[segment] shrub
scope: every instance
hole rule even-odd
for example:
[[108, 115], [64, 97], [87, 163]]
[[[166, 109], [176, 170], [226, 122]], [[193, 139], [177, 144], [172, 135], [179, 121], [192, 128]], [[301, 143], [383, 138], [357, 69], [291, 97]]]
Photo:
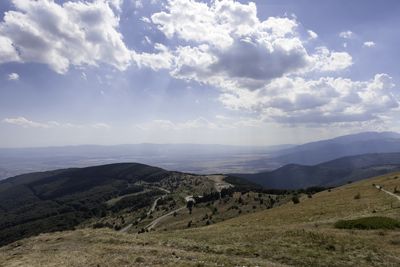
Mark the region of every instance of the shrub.
[[145, 262], [145, 259], [142, 257], [137, 257], [135, 260], [136, 263], [141, 263]]
[[113, 225], [109, 224], [111, 223], [105, 222], [107, 223], [98, 222], [92, 225], [93, 230], [94, 229], [103, 228], [113, 228]]
[[295, 204], [299, 204], [300, 202], [299, 197], [296, 195], [292, 197], [292, 202]]
[[360, 193], [357, 193], [354, 197], [354, 199], [358, 200], [358, 199], [362, 198], [361, 197]]
[[364, 230], [377, 229], [391, 229], [400, 228], [400, 222], [394, 219], [386, 217], [382, 217], [376, 216], [378, 217], [368, 217], [351, 220], [340, 220], [334, 224], [335, 228], [344, 229], [360, 229]]
[[215, 207], [213, 207], [212, 212], [213, 216], [214, 215], [218, 212], [218, 209]]

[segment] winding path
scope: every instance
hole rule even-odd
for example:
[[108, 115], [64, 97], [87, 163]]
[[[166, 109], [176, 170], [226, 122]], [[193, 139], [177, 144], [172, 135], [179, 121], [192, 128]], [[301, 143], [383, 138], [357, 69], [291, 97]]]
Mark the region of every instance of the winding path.
[[[171, 193], [170, 191], [161, 187], [154, 187], [162, 191], [166, 192], [166, 194], [159, 197], [155, 199], [151, 207], [147, 213], [147, 217], [148, 216], [155, 210], [158, 201], [166, 196]], [[121, 233], [124, 233], [128, 231], [133, 225], [133, 223], [130, 223], [125, 227], [120, 230]], [[139, 218], [138, 223], [140, 220]], [[144, 228], [147, 229], [147, 228], [148, 227]]]
[[149, 230], [153, 229], [159, 222], [163, 220], [167, 217], [172, 215], [176, 212], [178, 212], [186, 208], [186, 206], [183, 206], [170, 212], [157, 218], [151, 222], [151, 223], [144, 227], [144, 229]]
[[[222, 189], [226, 189], [232, 187], [233, 187], [233, 185], [225, 181], [224, 180], [225, 176], [223, 175], [212, 175], [208, 177], [208, 178], [214, 182], [214, 186], [216, 191], [220, 193]], [[162, 221], [169, 216], [173, 215], [176, 212], [178, 212], [185, 209], [187, 205], [185, 205], [159, 217], [155, 219], [143, 228], [146, 230], [150, 230], [154, 228], [158, 223]], [[149, 211], [147, 212], [147, 216], [148, 216], [153, 212], [157, 205], [158, 201], [166, 196], [171, 193], [170, 191], [161, 187], [156, 187], [156, 188], [165, 192], [166, 192], [166, 194], [156, 199], [155, 200]], [[126, 232], [131, 228], [133, 224], [130, 224], [119, 231], [121, 232]], [[189, 198], [193, 198], [193, 196], [188, 196], [184, 198], [187, 202]]]
[[[223, 175], [211, 175], [207, 177], [214, 182], [214, 187], [217, 192], [221, 193], [221, 190], [233, 187], [233, 185], [225, 181], [224, 180], [225, 176]], [[178, 212], [186, 208], [186, 205], [185, 205], [168, 213], [157, 218], [147, 225], [144, 229], [149, 230], [153, 229], [157, 224], [169, 216], [173, 215], [176, 212]], [[193, 199], [193, 196], [188, 196], [185, 199], [187, 203], [189, 200]]]

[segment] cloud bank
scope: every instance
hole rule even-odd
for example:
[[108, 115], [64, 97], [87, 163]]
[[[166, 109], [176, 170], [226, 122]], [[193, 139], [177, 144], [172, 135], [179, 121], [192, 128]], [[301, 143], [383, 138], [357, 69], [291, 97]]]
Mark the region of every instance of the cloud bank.
[[96, 123], [85, 125], [69, 123], [63, 123], [55, 121], [41, 122], [33, 121], [28, 119], [24, 117], [13, 117], [9, 118], [5, 118], [2, 123], [7, 123], [7, 124], [19, 126], [25, 128], [39, 128], [43, 129], [58, 128], [83, 128], [104, 129], [109, 129], [112, 127], [111, 126], [105, 123]]
[[[6, 12], [3, 20], [0, 24], [0, 63], [13, 62], [33, 62], [46, 64], [57, 73], [65, 74], [71, 66], [81, 67], [108, 64], [122, 71], [133, 65], [142, 68], [168, 71], [172, 77], [213, 87], [220, 91], [219, 101], [228, 109], [241, 111], [263, 120], [285, 124], [319, 124], [360, 122], [384, 119], [389, 113], [398, 110], [399, 104], [391, 77], [387, 74], [378, 74], [365, 81], [354, 80], [343, 76], [353, 64], [353, 59], [349, 52], [332, 50], [325, 46], [312, 46], [313, 41], [319, 38], [317, 33], [303, 27], [295, 17], [270, 17], [264, 20], [258, 19], [256, 3], [243, 3], [232, 0], [218, 0], [208, 3], [191, 0], [170, 0], [163, 4], [161, 10], [142, 20], [152, 28], [164, 34], [167, 40], [165, 44], [146, 42], [153, 47], [153, 52], [141, 52], [128, 48], [119, 29], [119, 16], [122, 0], [67, 1], [60, 5], [52, 0], [12, 0], [16, 10]], [[355, 36], [350, 30], [339, 33], [339, 38], [350, 39]], [[40, 126], [20, 119], [19, 124]], [[374, 47], [374, 42], [365, 42], [363, 46]], [[174, 128], [184, 128], [184, 125], [174, 125]]]

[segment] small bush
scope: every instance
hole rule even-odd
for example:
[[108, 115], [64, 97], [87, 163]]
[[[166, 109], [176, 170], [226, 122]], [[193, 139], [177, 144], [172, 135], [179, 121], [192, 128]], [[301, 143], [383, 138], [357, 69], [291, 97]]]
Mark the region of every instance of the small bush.
[[333, 244], [329, 244], [325, 246], [326, 250], [333, 251], [337, 250], [336, 249], [336, 248]]
[[299, 197], [297, 196], [293, 196], [292, 198], [292, 202], [295, 204], [299, 204], [300, 202]]
[[334, 224], [335, 228], [344, 229], [360, 229], [364, 230], [381, 229], [391, 229], [400, 228], [400, 222], [394, 219], [386, 217], [364, 217], [366, 218], [362, 218], [351, 220], [340, 220]]
[[354, 199], [358, 200], [358, 199], [362, 198], [361, 197], [360, 193], [357, 193], [354, 197]]
[[135, 260], [136, 263], [141, 263], [145, 262], [145, 259], [142, 257], [137, 257]]

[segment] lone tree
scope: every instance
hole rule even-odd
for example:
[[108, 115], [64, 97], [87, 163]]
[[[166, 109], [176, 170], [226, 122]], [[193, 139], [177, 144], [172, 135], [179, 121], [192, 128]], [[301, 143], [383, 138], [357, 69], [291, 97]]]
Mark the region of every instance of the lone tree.
[[190, 199], [187, 203], [187, 207], [189, 210], [189, 214], [192, 214], [192, 209], [194, 205], [194, 202], [191, 200]]

